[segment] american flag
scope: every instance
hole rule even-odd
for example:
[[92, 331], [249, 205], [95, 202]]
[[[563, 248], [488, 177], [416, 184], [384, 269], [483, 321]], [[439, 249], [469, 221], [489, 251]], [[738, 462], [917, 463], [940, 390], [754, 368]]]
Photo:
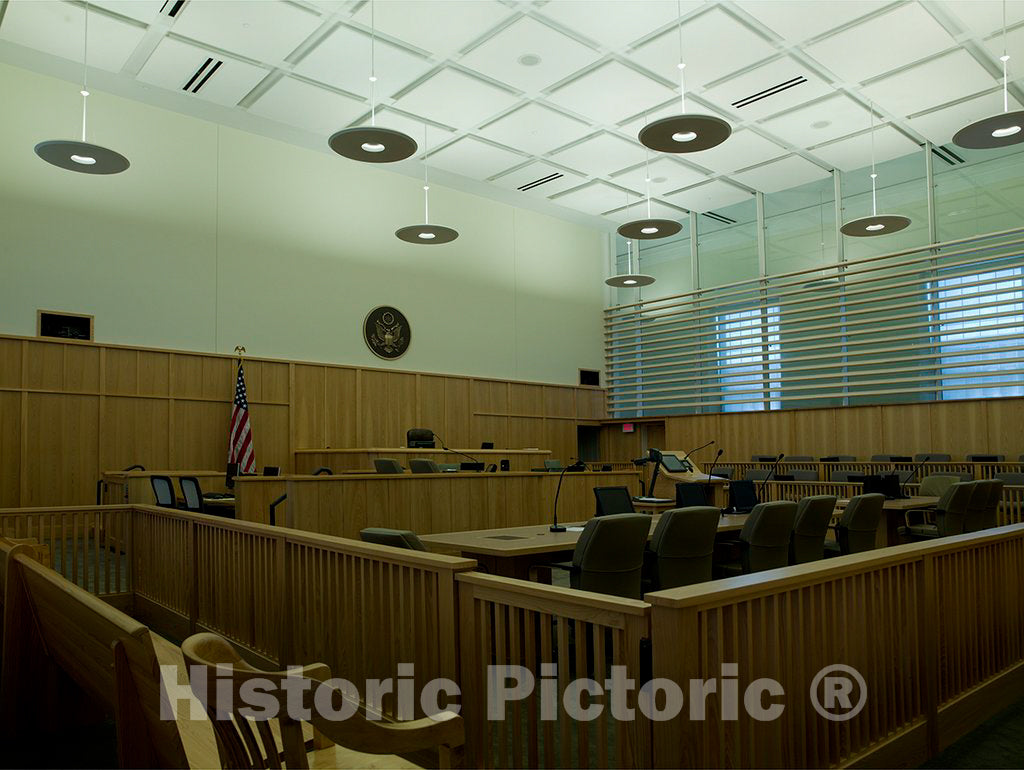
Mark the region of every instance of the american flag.
[[237, 463], [239, 473], [255, 473], [254, 447], [249, 416], [249, 412], [243, 367], [239, 361], [229, 433], [228, 463]]

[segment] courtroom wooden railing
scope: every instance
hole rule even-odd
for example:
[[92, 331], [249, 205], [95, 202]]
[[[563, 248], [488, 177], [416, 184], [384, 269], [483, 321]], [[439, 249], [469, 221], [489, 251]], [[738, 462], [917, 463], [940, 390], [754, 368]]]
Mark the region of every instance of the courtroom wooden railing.
[[[717, 697], [709, 698], [706, 721], [691, 719], [686, 709], [675, 719], [654, 722], [654, 765], [658, 767], [755, 767], [914, 766], [1017, 698], [1024, 681], [1024, 592], [1019, 588], [1024, 561], [1024, 524], [924, 543], [900, 546], [727, 580], [647, 594], [644, 599], [651, 604], [653, 675], [683, 683], [722, 677], [722, 664], [736, 664], [741, 698], [747, 683], [768, 676], [783, 685], [785, 696], [765, 699], [786, 706], [780, 717], [765, 722], [749, 717], [740, 703], [736, 719], [724, 719]], [[849, 664], [866, 678], [867, 698], [864, 709], [847, 721], [829, 721], [813, 709], [809, 696], [813, 679], [826, 665]]]
[[[610, 666], [623, 666], [628, 677], [636, 681], [643, 675], [649, 631], [649, 606], [644, 602], [475, 573], [461, 573], [456, 578], [459, 592], [461, 684], [467, 731], [466, 766], [490, 768], [553, 767], [639, 768], [651, 766], [650, 724], [639, 713], [635, 721], [616, 721], [607, 706], [594, 721], [576, 721], [567, 714], [562, 696], [570, 680], [587, 677], [603, 684], [612, 674]], [[488, 693], [489, 666], [513, 666], [528, 669], [537, 684], [528, 697], [509, 701], [498, 719], [487, 719], [488, 699], [504, 681], [493, 682]], [[542, 678], [556, 683], [550, 719], [542, 719]], [[626, 698], [627, 707], [636, 708], [635, 690]], [[544, 669], [544, 664], [557, 664], [556, 672]]]
[[[996, 463], [956, 461], [926, 463], [918, 469], [918, 463], [910, 462], [887, 462], [853, 461], [821, 462], [806, 461], [790, 462], [782, 461], [775, 472], [781, 475], [789, 473], [794, 470], [813, 470], [817, 472], [819, 481], [830, 481], [832, 471], [851, 471], [863, 475], [891, 473], [895, 471], [909, 471], [917, 469], [916, 478], [920, 479], [926, 476], [948, 474], [969, 476], [974, 479], [984, 479], [993, 478], [996, 473], [1024, 473], [1024, 464], [1017, 462]], [[774, 462], [733, 461], [719, 460], [714, 467], [733, 469], [732, 479], [742, 479], [749, 470], [768, 470], [773, 466]]]

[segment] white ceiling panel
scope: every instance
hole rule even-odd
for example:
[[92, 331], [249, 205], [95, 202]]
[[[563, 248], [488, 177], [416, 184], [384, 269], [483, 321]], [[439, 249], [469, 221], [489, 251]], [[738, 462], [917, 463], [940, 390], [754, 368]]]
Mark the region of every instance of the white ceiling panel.
[[796, 146], [808, 147], [827, 142], [855, 133], [870, 125], [869, 111], [847, 95], [839, 92], [824, 99], [785, 112], [762, 121], [760, 125], [767, 131]]
[[[1002, 95], [1001, 91], [982, 95], [955, 105], [935, 110], [912, 118], [907, 121], [912, 128], [934, 144], [941, 145], [948, 143], [957, 131], [973, 122], [1002, 112]], [[1011, 110], [1021, 110], [1021, 104], [1011, 96], [1009, 106]]]
[[146, 23], [151, 23], [164, 5], [165, 0], [92, 0], [90, 7], [98, 7], [111, 12]]
[[597, 180], [570, 191], [551, 197], [554, 203], [595, 215], [599, 215], [604, 212], [625, 205], [628, 195], [632, 193], [634, 201], [639, 194], [634, 190], [627, 191], [604, 182]]
[[[208, 58], [224, 62], [195, 95], [203, 99], [227, 106], [234, 106], [268, 74], [268, 70], [218, 54], [188, 43], [164, 37], [139, 74], [137, 79], [147, 83], [180, 92], [205, 63]], [[193, 84], [194, 89], [210, 70], [206, 70]]]
[[687, 160], [716, 172], [726, 174], [771, 159], [788, 154], [786, 149], [748, 129], [744, 129], [734, 132], [727, 141], [711, 149], [687, 155]]
[[517, 98], [510, 92], [452, 68], [444, 68], [433, 75], [396, 100], [395, 105], [404, 111], [459, 128], [472, 128], [487, 119], [510, 108], [517, 102]]
[[646, 181], [648, 169], [651, 181], [650, 188], [652, 196], [657, 196], [667, 192], [694, 185], [706, 180], [707, 176], [703, 173], [693, 169], [671, 158], [655, 155], [649, 164], [642, 164], [632, 169], [613, 175], [612, 181], [623, 186], [646, 193]]
[[674, 91], [616, 61], [610, 61], [554, 91], [552, 95], [554, 102], [574, 112], [605, 124], [610, 125], [641, 112], [672, 97]]
[[[414, 138], [421, 150], [425, 142], [428, 148], [435, 147], [449, 140], [454, 129], [431, 122], [427, 124], [420, 118], [389, 107], [384, 107], [376, 110], [376, 126], [401, 131]], [[359, 125], [370, 125], [371, 121], [369, 112], [364, 104], [364, 113]]]
[[564, 79], [573, 73], [597, 61], [601, 57], [598, 52], [529, 17], [522, 17], [462, 57], [460, 64], [526, 92], [537, 92]]
[[[993, 85], [993, 79], [970, 54], [961, 49], [877, 81], [862, 89], [867, 97], [893, 114], [901, 116], [911, 115], [960, 98], [972, 95], [989, 88]], [[940, 82], [943, 87], [935, 88]]]
[[[603, 215], [617, 224], [621, 224], [643, 218], [647, 218], [647, 205], [646, 200], [639, 200], [616, 210], [604, 213]], [[687, 219], [688, 213], [681, 209], [667, 204], [656, 199], [651, 200], [651, 218], [662, 218], [681, 222]]]
[[753, 199], [751, 193], [721, 180], [714, 180], [665, 196], [668, 202], [686, 209], [700, 213], [708, 211], [713, 211], [743, 201]]
[[[320, 44], [306, 55], [293, 69], [297, 74], [328, 84], [365, 98], [369, 98], [370, 36], [347, 25], [338, 25]], [[433, 65], [428, 59], [377, 39], [374, 50], [376, 84], [375, 91], [377, 99], [390, 96], [430, 70]]]
[[[871, 159], [871, 132], [865, 132], [859, 135], [845, 138], [812, 149], [810, 153], [843, 171], [849, 171], [869, 166]], [[875, 128], [874, 137], [874, 154], [878, 163], [912, 153], [919, 150], [918, 145], [890, 125]]]
[[[682, 27], [683, 59], [687, 90], [699, 91], [709, 82], [720, 79], [749, 65], [776, 54], [777, 50], [773, 45], [719, 8], [714, 8], [685, 22]], [[680, 61], [678, 28], [673, 27], [658, 37], [648, 42], [631, 53], [630, 58], [659, 76], [674, 82], [679, 78], [677, 66]]]
[[732, 178], [754, 189], [767, 193], [778, 191], [828, 177], [829, 173], [815, 164], [797, 155], [793, 155], [732, 175]]
[[204, 0], [185, 4], [174, 21], [174, 33], [245, 57], [267, 62], [281, 61], [321, 25], [321, 16], [296, 5], [276, 0], [263, 0], [259, 2], [238, 2], [234, 0]]
[[[80, 7], [58, 2], [8, 2], [0, 32], [0, 38], [72, 61], [82, 62], [85, 39], [85, 11]], [[88, 66], [116, 72], [120, 70], [145, 33], [144, 28], [96, 13], [89, 13]]]
[[805, 51], [844, 80], [861, 82], [927, 57], [952, 46], [954, 42], [952, 38], [925, 9], [915, 2], [903, 5], [807, 47]]
[[739, 0], [738, 5], [780, 36], [792, 42], [807, 40], [850, 22], [889, 4], [888, 0]]
[[551, 158], [556, 162], [591, 175], [606, 175], [644, 161], [647, 151], [639, 142], [632, 142], [606, 132], [601, 132], [571, 147], [553, 154]]
[[[962, 25], [964, 29], [982, 35], [1002, 29], [1003, 19], [1003, 3], [999, 0], [946, 0], [943, 4]], [[1012, 26], [1024, 20], [1024, 3], [1019, 0], [1009, 0], [1006, 4], [1006, 17], [1007, 27]]]
[[[393, 37], [403, 40], [440, 58], [453, 54], [480, 38], [512, 14], [511, 9], [495, 0], [389, 0], [372, 4], [376, 29]], [[360, 5], [353, 18], [368, 30], [371, 24], [371, 3], [367, 2]]]
[[523, 194], [532, 197], [548, 197], [563, 191], [577, 187], [587, 181], [584, 177], [569, 170], [546, 163], [537, 161], [494, 179], [493, 184], [508, 189], [517, 189], [527, 186], [531, 187], [527, 190], [521, 190]]
[[[1020, 80], [1024, 75], [1024, 25], [1015, 29], [1008, 30], [1005, 41], [1005, 51], [1011, 57], [1008, 63], [1008, 74], [1011, 80]], [[985, 47], [999, 66], [1000, 74], [1003, 64], [999, 60], [1004, 50], [1004, 40], [1001, 32], [997, 32], [984, 42]], [[1024, 7], [1024, 0], [1019, 4]]]
[[284, 77], [277, 82], [249, 107], [249, 111], [275, 121], [308, 129], [327, 136], [344, 127], [365, 112], [365, 105], [359, 101], [293, 78]]
[[744, 120], [755, 120], [791, 109], [799, 105], [833, 92], [833, 87], [794, 59], [786, 56], [726, 81], [703, 93], [702, 97], [726, 110], [730, 110]]
[[494, 145], [471, 136], [458, 139], [427, 157], [428, 166], [439, 168], [471, 178], [483, 180], [527, 161], [525, 157], [508, 149]]
[[589, 125], [576, 119], [550, 109], [534, 102], [530, 102], [523, 107], [487, 125], [476, 133], [493, 141], [518, 148], [532, 154], [541, 155], [582, 138], [591, 130]]
[[[552, 0], [538, 9], [541, 14], [609, 49], [619, 49], [677, 20], [677, 3], [673, 0]], [[682, 14], [686, 14], [701, 6], [702, 2], [691, 0], [685, 0], [680, 3]]]
[[[622, 122], [619, 130], [631, 137], [636, 138], [643, 127], [662, 118], [680, 114], [682, 107], [677, 93], [675, 98], [663, 105], [652, 109], [645, 113]], [[719, 111], [707, 106], [688, 96], [686, 100], [686, 109], [688, 114], [704, 114], [714, 116], [731, 123], [735, 122]]]

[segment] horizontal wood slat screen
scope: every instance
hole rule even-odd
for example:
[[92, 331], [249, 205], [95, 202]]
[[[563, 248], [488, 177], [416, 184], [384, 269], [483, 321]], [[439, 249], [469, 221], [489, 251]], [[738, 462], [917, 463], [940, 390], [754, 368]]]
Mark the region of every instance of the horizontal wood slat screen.
[[[552, 707], [554, 719], [541, 720], [542, 678], [557, 682], [557, 693], [564, 692], [569, 681], [586, 677], [602, 683], [612, 677], [611, 666], [625, 666], [625, 677], [636, 680], [642, 676], [649, 632], [648, 605], [644, 602], [564, 589], [473, 572], [458, 575], [461, 668], [464, 715], [467, 719], [466, 760], [467, 767], [498, 768], [545, 767], [641, 768], [650, 766], [650, 724], [636, 709], [637, 719], [630, 722], [613, 720], [608, 707], [593, 722], [577, 721], [567, 714], [561, 696]], [[510, 666], [526, 668], [538, 684], [527, 698], [509, 702], [500, 719], [488, 719], [488, 693], [503, 685], [503, 679], [488, 681], [489, 666]], [[637, 709], [635, 689], [623, 702], [628, 708]], [[542, 669], [542, 665], [556, 663], [556, 671]]]
[[[147, 468], [216, 470], [225, 467], [235, 359], [231, 356], [0, 335], [0, 507], [92, 504], [101, 472], [141, 464]], [[258, 466], [275, 465], [290, 471], [295, 448], [404, 446], [406, 429], [426, 426], [439, 432], [452, 447], [473, 447], [490, 440], [499, 448], [542, 447], [565, 461], [577, 454], [576, 422], [594, 422], [604, 416], [604, 391], [596, 388], [553, 385], [254, 358], [246, 358], [245, 369]]]
[[[831, 481], [835, 472], [848, 472], [864, 475], [883, 475], [897, 472], [903, 479], [913, 473], [914, 480], [930, 475], [956, 475], [975, 480], [995, 478], [1000, 473], [1024, 473], [1024, 464], [1018, 462], [998, 463], [956, 462], [931, 462], [922, 464], [911, 462], [870, 462], [852, 461], [820, 462], [803, 461], [779, 463], [774, 475], [788, 475], [794, 471], [809, 470], [817, 472], [819, 481]], [[732, 468], [733, 472], [732, 478], [741, 480], [748, 471], [767, 471], [773, 467], [773, 462], [735, 462], [720, 460], [715, 465], [716, 469]]]
[[606, 368], [609, 413], [613, 418], [684, 412], [742, 411], [983, 396], [1022, 395], [1024, 384], [1024, 230], [1018, 229], [922, 249], [851, 261], [612, 307], [605, 310]]
[[[763, 722], [748, 716], [741, 705], [737, 720], [723, 720], [717, 706], [709, 706], [707, 721], [689, 719], [686, 709], [677, 719], [654, 722], [654, 766], [664, 767], [824, 767], [863, 763], [867, 766], [914, 766], [970, 729], [1010, 698], [1019, 698], [1021, 665], [1024, 661], [1024, 591], [1019, 590], [1019, 576], [1024, 568], [1024, 525], [1018, 525], [916, 545], [885, 549], [766, 573], [757, 582], [744, 578], [647, 594], [644, 599], [651, 604], [653, 675], [682, 683], [697, 679], [722, 678], [722, 664], [738, 664], [739, 693], [757, 677], [773, 677], [784, 689], [784, 710], [779, 718]], [[832, 664], [852, 665], [867, 681], [866, 707], [847, 721], [828, 721], [813, 709], [808, 695], [817, 672]], [[943, 719], [946, 709], [965, 709], [962, 720]]]

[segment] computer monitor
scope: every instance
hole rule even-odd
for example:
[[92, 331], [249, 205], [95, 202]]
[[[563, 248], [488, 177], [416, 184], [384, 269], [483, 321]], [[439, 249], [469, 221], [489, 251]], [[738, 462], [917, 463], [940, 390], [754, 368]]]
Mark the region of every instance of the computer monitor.
[[483, 441], [480, 448], [486, 450], [490, 450], [494, 449], [494, 442], [490, 441]]
[[460, 462], [460, 471], [465, 472], [483, 472], [485, 468], [485, 463], [479, 462]]
[[776, 473], [771, 475], [771, 480], [778, 481], [794, 481], [795, 479], [794, 474], [780, 474]]
[[594, 492], [596, 500], [596, 516], [600, 516], [624, 513], [635, 513], [631, 494], [626, 486], [617, 486], [615, 487], [595, 487]]
[[264, 466], [262, 475], [266, 477], [274, 477], [280, 475], [280, 466]]
[[910, 456], [905, 456], [889, 455], [889, 462], [894, 463], [909, 463], [913, 462], [913, 458]]
[[703, 484], [693, 483], [676, 483], [676, 503], [678, 507], [706, 506], [708, 503], [707, 486]]
[[684, 464], [675, 454], [661, 453], [661, 463], [667, 472], [685, 472], [694, 470], [688, 461]]
[[738, 513], [749, 513], [759, 502], [754, 481], [746, 480], [736, 480], [729, 483], [729, 508]]
[[902, 497], [899, 474], [889, 474], [885, 475], [869, 475], [864, 477], [863, 486], [863, 494], [877, 493], [881, 493], [888, 499], [896, 499]]

